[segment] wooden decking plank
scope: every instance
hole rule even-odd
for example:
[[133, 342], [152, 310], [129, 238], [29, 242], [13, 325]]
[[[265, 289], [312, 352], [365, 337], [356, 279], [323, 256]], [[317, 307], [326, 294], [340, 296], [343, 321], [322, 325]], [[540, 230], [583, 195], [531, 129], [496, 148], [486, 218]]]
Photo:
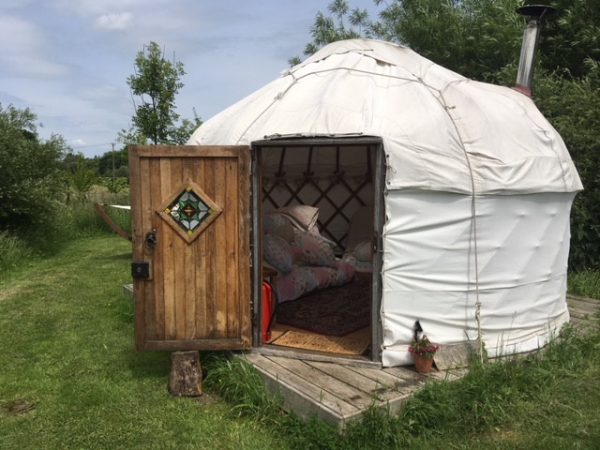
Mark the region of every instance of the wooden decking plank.
[[[420, 379], [405, 379], [398, 377], [383, 370], [359, 368], [360, 367], [352, 367], [351, 370], [353, 370], [360, 374], [370, 378], [379, 383], [382, 388], [392, 388], [399, 392], [404, 393], [411, 392], [415, 390], [420, 386]], [[424, 381], [425, 377], [422, 378]]]
[[305, 409], [298, 410], [294, 409], [294, 412], [301, 416], [306, 417], [316, 413], [320, 409], [324, 410], [325, 415], [330, 419], [335, 419], [336, 423], [341, 421], [345, 418], [353, 415], [360, 410], [354, 406], [321, 389], [271, 360], [271, 359], [264, 356], [253, 353], [245, 356], [260, 372], [278, 382], [280, 393], [288, 405], [293, 405], [298, 400], [293, 397], [300, 396], [306, 399], [310, 400], [310, 405], [305, 402], [301, 402]]
[[308, 362], [309, 365], [316, 367], [343, 382], [363, 392], [374, 400], [376, 405], [382, 405], [397, 400], [401, 395], [393, 388], [384, 387], [376, 381], [347, 368], [333, 363]]
[[394, 376], [402, 380], [410, 382], [419, 382], [423, 380], [423, 376], [417, 373], [415, 370], [404, 367], [391, 367], [382, 369], [384, 372]]
[[461, 378], [468, 373], [468, 368], [453, 368], [455, 369], [433, 371], [427, 375], [430, 379], [434, 379], [438, 381], [453, 381]]
[[264, 363], [262, 355], [256, 354], [248, 354], [243, 356], [250, 362], [251, 362], [260, 375], [264, 382], [266, 388], [272, 395], [280, 397], [283, 401], [283, 408], [296, 414], [304, 418], [309, 418], [314, 416], [339, 426], [343, 424], [343, 419], [338, 412], [331, 409], [322, 404], [318, 405], [302, 391], [293, 387], [281, 383], [280, 379], [272, 374], [263, 367]]
[[579, 311], [583, 313], [592, 314], [592, 315], [598, 312], [600, 305], [596, 305], [592, 303], [580, 301], [579, 300], [569, 299], [568, 301], [569, 311], [576, 310], [574, 311]]
[[368, 395], [378, 394], [381, 389], [381, 385], [374, 380], [358, 373], [346, 367], [333, 363], [306, 361], [307, 364], [320, 370], [339, 380], [360, 390]]
[[595, 299], [587, 297], [576, 296], [572, 295], [567, 295], [567, 300], [568, 304], [571, 300], [587, 303], [593, 305], [597, 305], [600, 309], [600, 299]]
[[571, 318], [583, 319], [590, 318], [594, 316], [594, 313], [585, 312], [575, 309], [570, 309], [570, 314]]
[[365, 409], [372, 405], [374, 401], [373, 396], [362, 391], [332, 376], [327, 372], [300, 360], [278, 357], [269, 357], [272, 361], [301, 377], [307, 382], [327, 392], [349, 404], [359, 409]]
[[[265, 379], [268, 388], [273, 392], [280, 392], [289, 408], [304, 418], [314, 415], [342, 426], [352, 420], [361, 417], [369, 406], [387, 407], [391, 414], [397, 414], [409, 398], [429, 381], [452, 381], [465, 377], [469, 368], [438, 370], [426, 375], [417, 374], [412, 368], [400, 367], [385, 368], [360, 365], [361, 361], [351, 361], [353, 365], [346, 365], [335, 360], [316, 360], [299, 352], [274, 351], [270, 354], [258, 354], [267, 348], [263, 347], [249, 358]], [[600, 307], [600, 302], [591, 301], [568, 300], [572, 323], [580, 328], [596, 322], [585, 318], [590, 318]]]
[[314, 353], [309, 351], [305, 351], [280, 347], [273, 345], [266, 345], [257, 349], [258, 352], [266, 356], [278, 356], [307, 361], [329, 362], [344, 365], [355, 365], [360, 367], [381, 368], [381, 363], [377, 363], [369, 360], [363, 357], [355, 357], [323, 354]]

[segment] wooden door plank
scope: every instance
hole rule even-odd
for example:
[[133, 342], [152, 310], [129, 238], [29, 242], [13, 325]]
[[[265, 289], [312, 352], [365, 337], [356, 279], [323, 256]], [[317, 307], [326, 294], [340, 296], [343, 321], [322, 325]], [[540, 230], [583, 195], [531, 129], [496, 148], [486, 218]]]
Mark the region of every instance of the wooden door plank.
[[[205, 279], [206, 289], [206, 295], [205, 299], [206, 305], [206, 337], [218, 337], [215, 332], [216, 318], [216, 313], [215, 300], [217, 296], [215, 279], [216, 263], [216, 249], [214, 245], [216, 238], [214, 223], [203, 232], [206, 245], [205, 249], [206, 253], [205, 259], [206, 263]], [[211, 163], [204, 164], [204, 177], [205, 181], [203, 188], [206, 194], [214, 200], [215, 190], [215, 174]]]
[[198, 157], [213, 158], [217, 157], [224, 158], [237, 158], [240, 151], [247, 150], [248, 146], [179, 146], [161, 145], [159, 146], [136, 146], [137, 154], [141, 156], [167, 158], [191, 158]]
[[165, 252], [164, 243], [162, 240], [166, 230], [162, 227], [167, 226], [156, 213], [156, 209], [162, 204], [161, 177], [161, 172], [160, 161], [157, 157], [150, 159], [150, 194], [152, 205], [152, 226], [156, 231], [158, 242], [153, 252], [152, 259], [154, 308], [155, 312], [154, 319], [156, 322], [154, 329], [154, 336], [149, 336], [149, 339], [165, 339], [165, 318], [164, 295], [164, 284], [163, 259]]
[[[216, 335], [219, 337], [227, 337], [227, 298], [228, 294], [227, 287], [227, 260], [226, 256], [227, 250], [226, 243], [227, 223], [225, 214], [221, 214], [211, 225], [215, 230], [215, 239], [214, 244], [216, 248], [215, 259], [214, 273], [216, 289], [216, 297], [211, 300], [215, 303]], [[221, 158], [216, 158], [211, 161], [213, 170], [215, 175], [214, 184], [214, 196], [212, 197], [215, 203], [220, 206], [223, 210], [228, 209], [225, 196], [226, 191], [225, 180], [225, 160]]]
[[249, 149], [238, 151], [238, 183], [239, 189], [238, 204], [238, 237], [239, 241], [238, 248], [238, 274], [236, 278], [239, 284], [238, 305], [240, 313], [240, 325], [239, 323], [241, 337], [244, 343], [244, 348], [249, 348], [252, 344], [252, 327], [251, 308], [252, 296], [251, 292], [252, 282], [252, 268], [250, 248], [250, 223], [251, 219], [250, 214], [250, 184], [251, 174]]
[[[140, 160], [134, 148], [128, 148], [129, 156], [128, 154], [131, 182], [130, 191], [132, 206], [132, 232], [133, 254], [133, 261], [138, 262], [142, 260], [143, 254], [143, 241], [141, 237], [142, 218], [140, 180]], [[144, 285], [144, 280], [138, 279], [133, 279], [135, 308], [135, 344], [137, 350], [143, 350], [145, 341], [145, 319], [144, 304], [145, 300]]]
[[[172, 249], [173, 257], [171, 261], [173, 266], [174, 276], [174, 293], [173, 297], [174, 301], [175, 323], [175, 339], [185, 340], [186, 334], [186, 290], [185, 280], [186, 278], [184, 260], [184, 256], [187, 249], [187, 243], [178, 234], [174, 234], [172, 241]], [[170, 188], [171, 194], [175, 193], [180, 187], [183, 180], [183, 164], [181, 158], [172, 158], [169, 160], [171, 173], [171, 184]]]
[[[174, 239], [178, 238], [174, 233], [168, 232], [165, 226], [165, 233], [161, 238], [164, 243], [163, 247], [164, 251], [163, 265], [164, 319], [165, 329], [164, 333], [165, 339], [174, 339], [176, 335], [175, 296], [175, 274], [174, 261], [175, 257], [173, 249]], [[167, 198], [172, 195], [171, 164], [171, 160], [161, 157], [160, 162], [161, 180], [160, 178], [161, 190], [161, 198]]]
[[328, 392], [343, 401], [360, 409], [368, 408], [374, 401], [373, 396], [362, 391], [336, 378], [314, 366], [312, 366], [303, 361], [281, 357], [268, 357], [274, 362], [300, 377], [304, 379], [307, 383], [311, 383], [324, 391]]
[[239, 279], [237, 259], [240, 257], [238, 245], [239, 243], [239, 225], [238, 216], [239, 212], [238, 203], [238, 175], [237, 171], [238, 165], [236, 159], [229, 159], [224, 161], [225, 167], [225, 200], [223, 213], [226, 223], [225, 248], [228, 250], [225, 256], [227, 293], [226, 304], [226, 336], [231, 337], [240, 335], [239, 322], [239, 317], [241, 313], [239, 306], [239, 298], [240, 294], [238, 290], [239, 283]]
[[[359, 409], [326, 391], [318, 387], [284, 367], [281, 366], [267, 357], [255, 354], [245, 355], [260, 371], [267, 374], [277, 381], [281, 387], [280, 393], [284, 397], [284, 401], [288, 399], [292, 396], [300, 396], [309, 399], [310, 403], [327, 412], [330, 417], [335, 417], [338, 421], [346, 417], [351, 416], [359, 412]], [[309, 417], [315, 414], [316, 410], [295, 410], [296, 413], [304, 417]]]
[[[196, 284], [196, 269], [194, 265], [194, 251], [196, 243], [195, 241], [190, 244], [186, 243], [183, 246], [183, 279], [185, 294], [183, 299], [185, 315], [184, 322], [184, 339], [191, 340], [197, 337], [196, 322], [196, 303], [197, 294], [195, 290]], [[189, 179], [194, 180], [195, 178], [193, 160], [190, 159], [186, 160], [182, 160], [182, 179], [185, 180]]]
[[[142, 237], [143, 241], [145, 233], [151, 230], [153, 217], [152, 210], [150, 162], [148, 158], [140, 158], [140, 181], [141, 203], [139, 207], [141, 209]], [[146, 339], [156, 336], [156, 316], [154, 292], [154, 284], [149, 280], [144, 280], [143, 286], [144, 292], [144, 299], [145, 331]], [[153, 250], [143, 244], [143, 253], [142, 262], [153, 262]], [[153, 264], [151, 264], [151, 272]]]
[[[196, 338], [204, 338], [208, 337], [207, 321], [208, 321], [206, 304], [207, 300], [206, 281], [207, 272], [206, 257], [206, 233], [202, 233], [194, 242], [193, 249], [193, 265], [195, 269], [195, 291], [196, 297], [195, 304], [195, 320]], [[205, 186], [205, 179], [204, 172], [205, 168], [203, 159], [193, 159], [193, 179], [199, 186]]]

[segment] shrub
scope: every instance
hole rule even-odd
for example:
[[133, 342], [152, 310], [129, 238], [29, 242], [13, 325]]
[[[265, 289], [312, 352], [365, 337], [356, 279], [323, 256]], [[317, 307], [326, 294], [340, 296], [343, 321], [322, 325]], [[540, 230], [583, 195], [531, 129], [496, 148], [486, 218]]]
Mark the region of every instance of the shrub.
[[51, 211], [64, 188], [64, 178], [60, 168], [60, 160], [66, 148], [63, 138], [54, 135], [47, 141], [40, 140], [37, 134], [35, 123], [36, 116], [28, 109], [20, 110], [11, 106], [4, 108], [0, 105], [0, 230], [15, 230], [25, 226], [46, 224]]

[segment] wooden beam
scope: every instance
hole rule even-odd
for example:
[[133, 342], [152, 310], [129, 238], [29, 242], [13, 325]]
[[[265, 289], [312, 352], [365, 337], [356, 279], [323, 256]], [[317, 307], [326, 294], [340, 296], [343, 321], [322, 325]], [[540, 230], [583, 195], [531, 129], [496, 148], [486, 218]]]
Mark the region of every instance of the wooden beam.
[[191, 157], [207, 157], [238, 158], [240, 150], [249, 148], [246, 146], [203, 146], [185, 145], [181, 146], [171, 145], [160, 145], [156, 146], [133, 146], [129, 147], [131, 153], [140, 157], [182, 158]]
[[132, 236], [115, 223], [111, 217], [105, 211], [103, 206], [98, 203], [94, 203], [94, 206], [97, 213], [104, 221], [111, 230], [120, 236], [132, 242]]

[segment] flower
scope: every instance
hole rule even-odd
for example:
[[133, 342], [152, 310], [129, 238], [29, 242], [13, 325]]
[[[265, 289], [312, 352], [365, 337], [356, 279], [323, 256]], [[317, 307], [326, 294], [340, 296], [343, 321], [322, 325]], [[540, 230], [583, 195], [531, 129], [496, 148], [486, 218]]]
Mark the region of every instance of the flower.
[[433, 359], [434, 354], [438, 351], [439, 345], [432, 344], [429, 340], [425, 334], [421, 338], [413, 340], [409, 347], [409, 352], [414, 355], [422, 357], [428, 359]]

